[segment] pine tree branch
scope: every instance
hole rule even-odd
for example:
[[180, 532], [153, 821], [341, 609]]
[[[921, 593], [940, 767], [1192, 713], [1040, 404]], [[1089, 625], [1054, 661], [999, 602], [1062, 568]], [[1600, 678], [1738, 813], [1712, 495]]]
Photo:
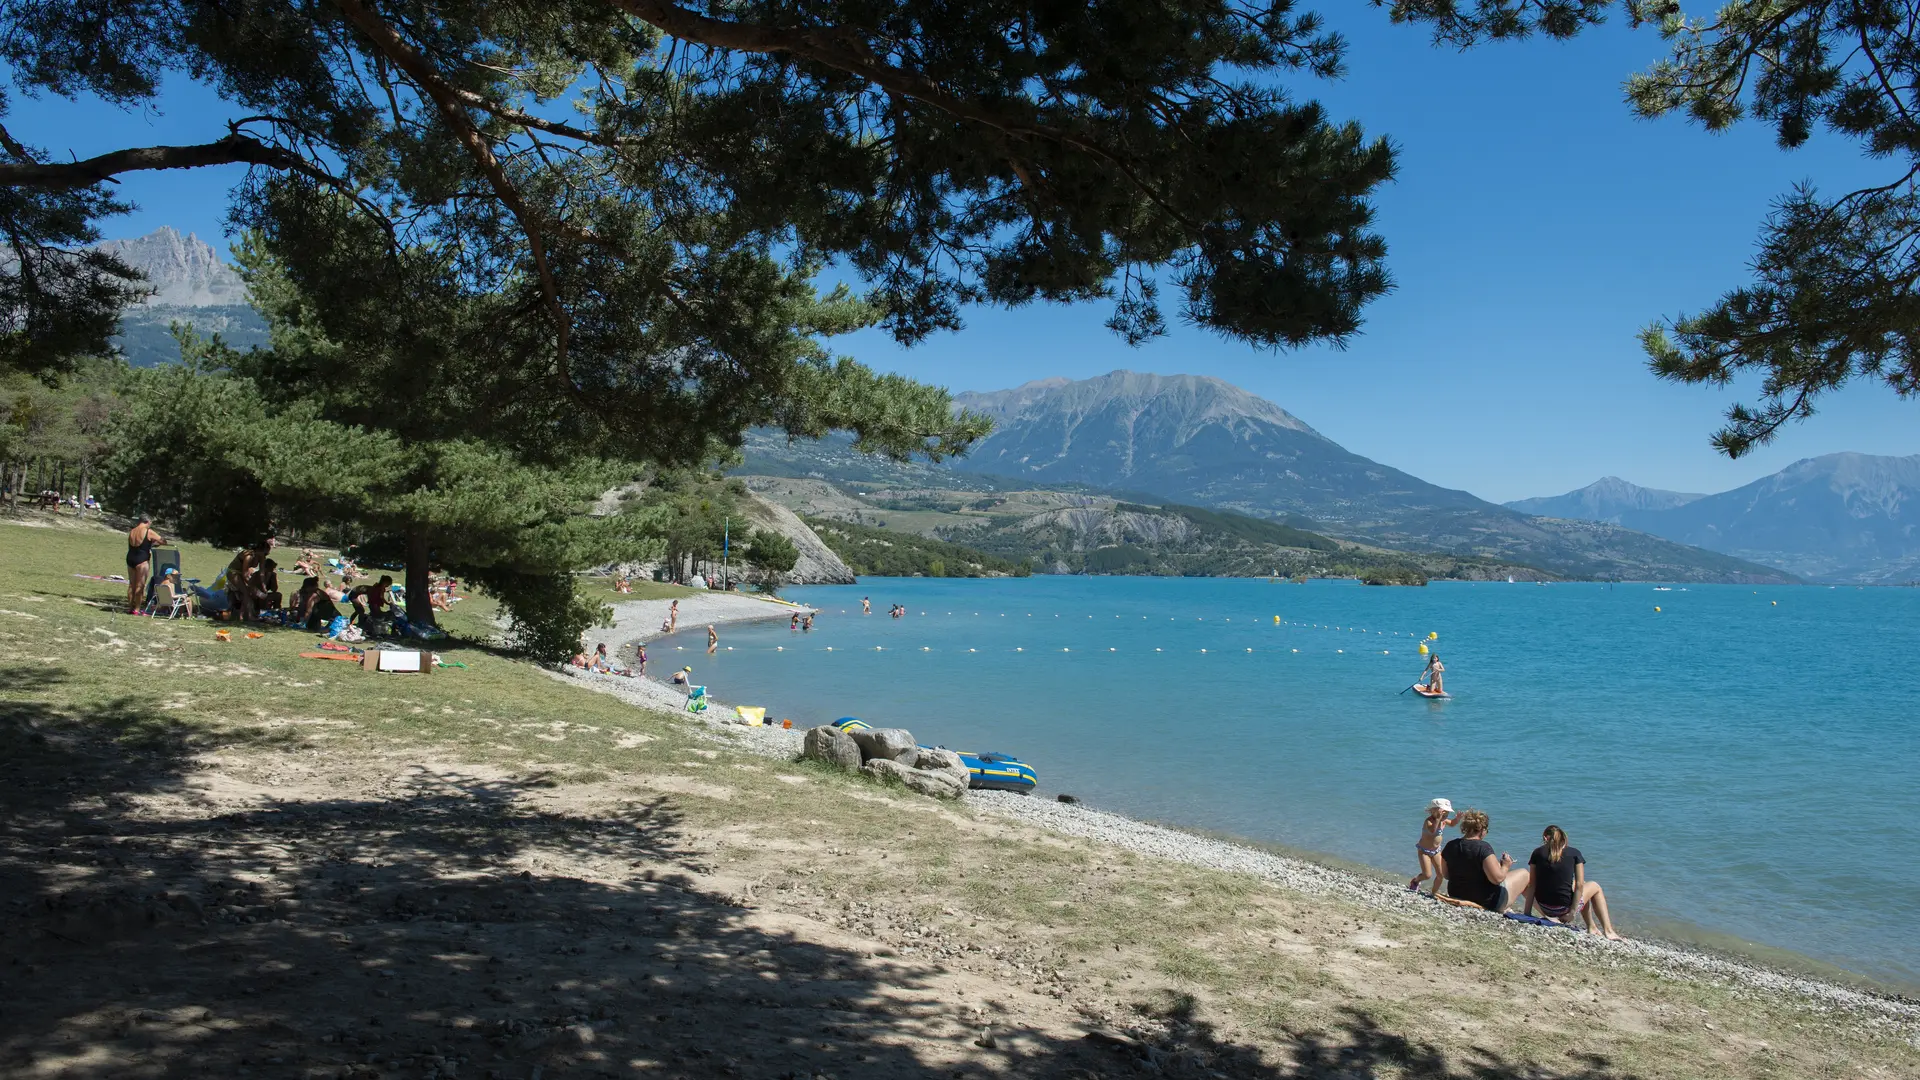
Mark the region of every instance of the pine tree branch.
[[1127, 161], [1092, 139], [1028, 116], [1020, 116], [978, 105], [946, 91], [929, 78], [881, 60], [854, 30], [838, 27], [784, 29], [709, 17], [676, 5], [669, 0], [613, 0], [616, 6], [675, 38], [714, 48], [760, 54], [783, 53], [806, 59], [864, 79], [892, 95], [921, 102], [956, 117], [1007, 135], [1065, 146], [1090, 155], [1117, 169], [1133, 186], [1167, 214], [1191, 229], [1199, 225], [1176, 208], [1162, 192], [1142, 178]]
[[448, 83], [417, 50], [359, 0], [331, 0], [353, 26], [362, 32], [377, 50], [415, 83], [435, 104], [455, 136], [480, 169], [493, 191], [513, 216], [527, 238], [544, 303], [555, 330], [555, 362], [562, 379], [569, 389], [575, 388], [568, 365], [571, 320], [560, 298], [540, 228], [541, 222], [510, 179], [495, 152], [464, 109], [464, 92]]
[[211, 143], [187, 146], [161, 146], [122, 149], [80, 161], [59, 163], [24, 161], [0, 163], [0, 187], [60, 190], [86, 187], [105, 182], [116, 182], [119, 174], [137, 171], [193, 168], [240, 163], [311, 173], [315, 170], [307, 162], [291, 152], [236, 133]]

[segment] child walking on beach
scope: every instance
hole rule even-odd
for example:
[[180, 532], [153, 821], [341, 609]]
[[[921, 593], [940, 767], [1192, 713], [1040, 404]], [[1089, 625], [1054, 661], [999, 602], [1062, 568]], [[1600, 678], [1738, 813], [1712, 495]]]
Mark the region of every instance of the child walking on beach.
[[1422, 882], [1431, 879], [1435, 882], [1435, 890], [1443, 875], [1440, 853], [1445, 828], [1459, 824], [1459, 815], [1454, 812], [1449, 799], [1435, 798], [1430, 801], [1416, 848], [1420, 873], [1409, 882], [1408, 891], [1417, 891]]

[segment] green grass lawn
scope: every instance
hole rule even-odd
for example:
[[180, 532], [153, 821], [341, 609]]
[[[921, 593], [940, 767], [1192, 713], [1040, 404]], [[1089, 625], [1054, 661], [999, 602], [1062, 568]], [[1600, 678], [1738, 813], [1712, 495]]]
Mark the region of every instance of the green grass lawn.
[[[448, 743], [511, 759], [537, 752], [543, 760], [577, 761], [613, 750], [530, 740], [524, 732], [558, 723], [605, 728], [645, 727], [662, 735], [660, 717], [609, 697], [562, 685], [524, 662], [506, 656], [494, 645], [496, 606], [482, 595], [463, 600], [439, 619], [452, 638], [431, 646], [443, 659], [466, 667], [443, 667], [430, 674], [374, 674], [345, 661], [305, 659], [299, 653], [317, 651], [321, 636], [301, 630], [125, 615], [125, 584], [74, 576], [123, 574], [125, 542], [117, 532], [85, 527], [32, 527], [0, 521], [0, 683], [16, 710], [29, 702], [45, 714], [77, 718], [110, 709], [216, 742], [244, 732], [323, 742], [364, 726], [375, 726], [385, 741], [414, 744]], [[184, 575], [210, 580], [231, 554], [200, 544], [178, 544]], [[498, 732], [500, 737], [476, 743], [477, 734]], [[217, 640], [217, 629], [229, 629], [231, 641]]]

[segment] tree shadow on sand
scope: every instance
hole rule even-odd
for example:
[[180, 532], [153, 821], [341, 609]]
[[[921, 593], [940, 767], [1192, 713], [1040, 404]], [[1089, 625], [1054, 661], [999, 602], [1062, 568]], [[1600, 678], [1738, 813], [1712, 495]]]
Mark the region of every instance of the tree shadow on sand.
[[[1187, 999], [1142, 1003], [1129, 1031], [1067, 1036], [983, 1022], [942, 986], [939, 964], [818, 943], [772, 904], [697, 885], [704, 866], [668, 796], [637, 798], [609, 817], [580, 817], [543, 807], [541, 778], [500, 781], [416, 768], [379, 797], [265, 800], [238, 812], [190, 812], [197, 756], [262, 739], [244, 732], [216, 735], [172, 721], [158, 705], [125, 698], [71, 711], [18, 700], [0, 702], [0, 918], [0, 1076], [141, 1077], [808, 1077], [1171, 1076], [1257, 1078], [1400, 1076], [1455, 1080], [1609, 1080], [1621, 1076], [1596, 1059], [1549, 1071], [1507, 1062], [1491, 1051], [1454, 1061], [1353, 1011], [1334, 1033], [1255, 1046], [1223, 1039]], [[0, 672], [14, 692], [57, 686], [58, 670]], [[174, 813], [154, 813], [153, 800], [176, 800]]]

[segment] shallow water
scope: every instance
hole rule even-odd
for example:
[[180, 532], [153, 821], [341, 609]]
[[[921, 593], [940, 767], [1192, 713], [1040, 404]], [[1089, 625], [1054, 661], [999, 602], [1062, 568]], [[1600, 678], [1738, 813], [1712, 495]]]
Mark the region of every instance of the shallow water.
[[[1037, 577], [999, 580], [868, 579], [859, 586], [792, 589], [787, 596], [825, 609], [811, 635], [790, 634], [783, 623], [730, 628], [712, 658], [699, 642], [662, 642], [655, 658], [694, 664], [698, 679], [727, 701], [765, 704], [801, 726], [853, 714], [877, 725], [907, 726], [925, 743], [1014, 753], [1039, 769], [1045, 798], [1062, 791], [1131, 815], [1314, 850], [1410, 876], [1422, 807], [1435, 795], [1491, 813], [1493, 845], [1523, 861], [1548, 821], [1565, 828], [1606, 890], [1623, 933], [1688, 924], [1764, 947], [1790, 950], [1905, 988], [1920, 986], [1920, 793], [1920, 701], [1905, 663], [1920, 656], [1920, 590], [1804, 587], [1446, 584], [1417, 589], [1231, 579]], [[1430, 703], [1399, 692], [1420, 673], [1419, 643], [1433, 631], [1454, 700]], [[883, 614], [897, 600], [912, 612], [898, 621]], [[876, 614], [859, 615], [860, 596], [872, 596]]]

